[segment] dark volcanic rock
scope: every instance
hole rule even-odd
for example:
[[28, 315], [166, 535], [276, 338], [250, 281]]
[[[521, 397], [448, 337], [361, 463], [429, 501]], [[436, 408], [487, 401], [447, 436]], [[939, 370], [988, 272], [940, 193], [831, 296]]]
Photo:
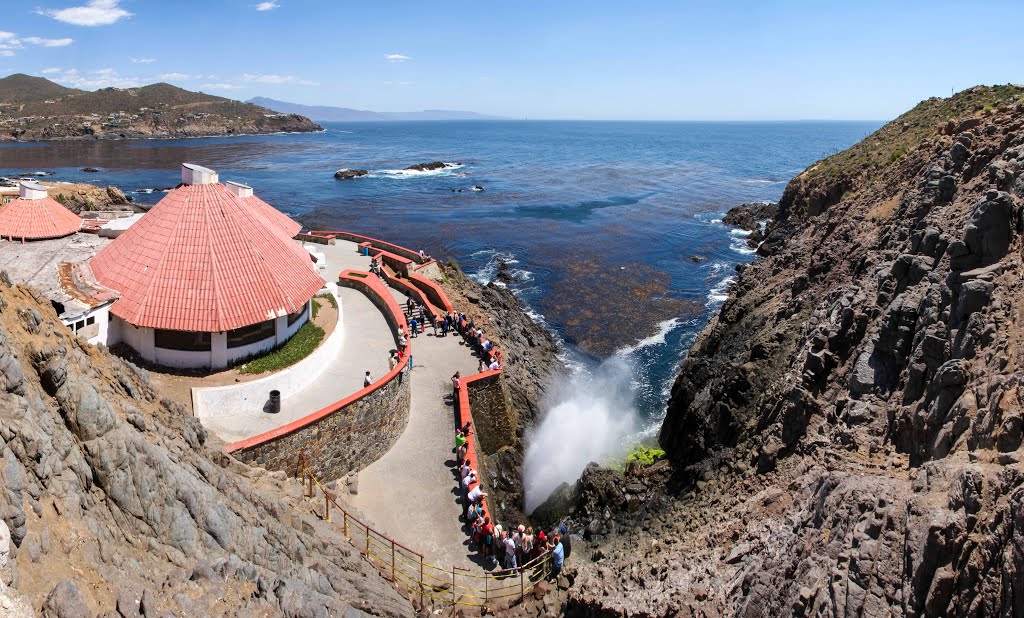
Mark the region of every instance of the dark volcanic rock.
[[351, 179], [368, 175], [368, 171], [364, 169], [346, 169], [340, 169], [334, 173], [334, 178], [344, 180]]
[[[789, 183], [754, 262], [741, 270], [727, 300], [695, 341], [673, 387], [659, 441], [672, 461], [673, 476], [663, 483], [645, 481], [649, 494], [637, 504], [627, 475], [600, 470], [585, 471], [573, 518], [595, 541], [570, 590], [567, 613], [580, 615], [1017, 616], [1024, 605], [1024, 553], [1019, 549], [1024, 520], [1024, 373], [1016, 352], [1024, 347], [1022, 230], [1024, 126], [1024, 87], [1003, 86], [968, 90], [948, 100], [930, 99], [849, 150], [816, 163]], [[749, 226], [753, 216], [730, 217]]]
[[406, 170], [421, 171], [431, 171], [443, 169], [450, 166], [447, 164], [436, 160], [435, 162], [423, 163], [412, 165], [406, 168]]

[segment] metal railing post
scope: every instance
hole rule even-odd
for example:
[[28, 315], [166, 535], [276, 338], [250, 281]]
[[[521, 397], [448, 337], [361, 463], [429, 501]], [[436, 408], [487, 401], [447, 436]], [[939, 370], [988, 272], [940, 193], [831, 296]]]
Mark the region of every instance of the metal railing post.
[[425, 604], [425, 593], [424, 570], [424, 562], [423, 557], [424, 556], [420, 555], [420, 572], [419, 577], [421, 604], [421, 610]]
[[452, 591], [453, 607], [455, 607], [456, 603], [456, 568], [453, 564], [452, 571]]
[[396, 568], [395, 561], [395, 543], [393, 539], [391, 541], [391, 578], [392, 582], [395, 582], [395, 572]]
[[519, 569], [520, 581], [521, 594], [520, 598], [522, 599], [525, 595], [525, 586], [523, 573], [523, 569], [521, 568]]
[[343, 532], [345, 537], [349, 539], [348, 528], [348, 515], [346, 510], [343, 514]]
[[368, 527], [364, 525], [364, 529], [366, 542], [365, 556], [369, 559], [370, 534], [370, 531]]
[[330, 498], [326, 491], [324, 492], [325, 500], [325, 521], [330, 522], [330, 511], [329, 513], [330, 505]]
[[485, 573], [484, 580], [484, 605], [486, 606], [488, 602], [488, 593], [489, 581], [490, 577]]

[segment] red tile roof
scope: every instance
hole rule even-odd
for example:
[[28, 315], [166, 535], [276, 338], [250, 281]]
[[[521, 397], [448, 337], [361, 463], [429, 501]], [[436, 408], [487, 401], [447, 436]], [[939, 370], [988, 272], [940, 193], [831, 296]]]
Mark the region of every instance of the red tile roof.
[[220, 332], [260, 322], [299, 310], [325, 283], [312, 269], [309, 254], [260, 215], [253, 216], [252, 210], [221, 184], [184, 185], [171, 191], [142, 218], [90, 260], [97, 282], [120, 293], [120, 297], [110, 311], [136, 326], [187, 331]]
[[294, 238], [301, 230], [303, 226], [255, 195], [247, 197], [239, 198], [252, 210], [261, 215], [272, 224], [282, 231], [287, 237]]
[[0, 234], [3, 238], [23, 240], [36, 240], [63, 237], [76, 232], [83, 226], [81, 218], [50, 197], [39, 199], [17, 198], [0, 207]]

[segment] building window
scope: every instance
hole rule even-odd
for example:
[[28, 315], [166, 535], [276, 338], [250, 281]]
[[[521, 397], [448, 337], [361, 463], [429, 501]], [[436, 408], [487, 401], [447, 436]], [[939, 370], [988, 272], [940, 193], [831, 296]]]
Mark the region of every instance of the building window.
[[157, 329], [155, 332], [155, 346], [161, 348], [166, 349], [188, 351], [198, 351], [209, 352], [211, 349], [211, 334], [206, 332], [198, 332]]
[[287, 323], [289, 327], [290, 326], [300, 319], [305, 313], [308, 306], [308, 302], [303, 308], [296, 312], [288, 315]]
[[85, 323], [87, 326], [95, 323], [95, 318], [94, 316], [90, 316], [86, 319]]
[[276, 330], [275, 325], [276, 319], [263, 322], [228, 331], [227, 338], [227, 348], [233, 348], [240, 347], [265, 340], [276, 335]]
[[80, 320], [75, 323], [74, 328], [76, 332], [81, 329], [85, 326], [85, 322]]

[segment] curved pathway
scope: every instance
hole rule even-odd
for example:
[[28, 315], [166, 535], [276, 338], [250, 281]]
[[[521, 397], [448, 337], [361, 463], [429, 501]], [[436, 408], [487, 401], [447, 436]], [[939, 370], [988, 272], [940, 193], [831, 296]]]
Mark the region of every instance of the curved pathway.
[[[367, 517], [377, 529], [399, 542], [424, 554], [427, 562], [443, 567], [456, 566], [475, 569], [460, 519], [461, 509], [452, 472], [455, 426], [450, 377], [457, 370], [466, 376], [476, 372], [478, 362], [460, 336], [434, 337], [430, 328], [413, 340], [412, 401], [409, 423], [402, 436], [386, 454], [359, 473], [358, 494], [345, 496], [346, 500]], [[406, 297], [395, 295], [404, 303]]]

